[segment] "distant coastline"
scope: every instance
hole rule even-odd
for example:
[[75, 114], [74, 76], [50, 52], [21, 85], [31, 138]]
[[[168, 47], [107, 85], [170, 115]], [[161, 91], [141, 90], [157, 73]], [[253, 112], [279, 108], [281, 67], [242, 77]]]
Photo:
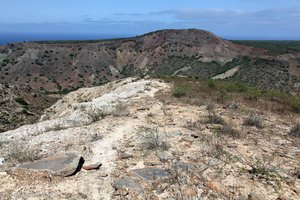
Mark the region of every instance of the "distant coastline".
[[133, 35], [127, 35], [107, 34], [57, 34], [37, 33], [24, 33], [26, 34], [20, 33], [0, 33], [0, 45], [4, 45], [10, 43], [15, 43], [22, 42], [27, 41], [25, 42], [32, 41], [41, 41], [62, 40], [88, 40], [107, 39], [120, 38], [129, 37]]

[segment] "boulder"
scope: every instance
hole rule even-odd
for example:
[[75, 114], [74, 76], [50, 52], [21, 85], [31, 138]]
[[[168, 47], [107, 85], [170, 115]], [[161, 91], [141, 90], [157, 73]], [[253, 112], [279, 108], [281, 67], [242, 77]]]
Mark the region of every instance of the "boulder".
[[24, 169], [40, 171], [46, 171], [52, 174], [52, 175], [66, 177], [74, 174], [80, 170], [84, 161], [82, 157], [74, 153], [65, 153], [61, 154], [50, 157], [36, 161], [30, 163], [26, 163], [21, 165], [16, 168], [19, 169]]

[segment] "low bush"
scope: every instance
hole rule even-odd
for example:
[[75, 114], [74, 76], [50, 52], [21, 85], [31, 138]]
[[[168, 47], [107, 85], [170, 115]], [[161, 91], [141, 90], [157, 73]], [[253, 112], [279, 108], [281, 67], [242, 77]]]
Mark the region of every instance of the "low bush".
[[289, 135], [300, 138], [300, 123], [297, 123], [297, 124], [293, 126], [289, 133]]
[[226, 124], [224, 119], [221, 117], [215, 114], [209, 114], [207, 120], [204, 122], [207, 124], [217, 124], [224, 125]]
[[177, 98], [179, 98], [187, 95], [187, 86], [185, 85], [180, 85], [176, 86], [173, 90], [173, 96]]
[[220, 131], [221, 133], [221, 134], [230, 136], [234, 138], [240, 138], [240, 132], [239, 132], [235, 129], [230, 126], [230, 125], [227, 124], [223, 126]]
[[166, 141], [162, 138], [157, 129], [145, 127], [140, 127], [139, 131], [142, 132], [139, 134], [141, 141], [141, 148], [145, 150], [153, 150], [158, 151], [156, 150], [163, 151], [164, 151], [168, 149], [168, 146]]
[[261, 128], [259, 129], [263, 128], [262, 121], [259, 117], [255, 116], [250, 116], [246, 118], [245, 118], [243, 122], [243, 125], [246, 126], [253, 126], [257, 128]]

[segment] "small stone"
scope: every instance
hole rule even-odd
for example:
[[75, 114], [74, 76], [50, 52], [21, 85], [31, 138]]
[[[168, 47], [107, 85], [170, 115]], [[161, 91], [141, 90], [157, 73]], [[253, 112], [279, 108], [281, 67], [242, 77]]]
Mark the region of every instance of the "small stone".
[[103, 178], [108, 177], [108, 174], [106, 173], [100, 173], [99, 176]]
[[187, 156], [188, 159], [195, 162], [196, 160], [197, 162], [198, 158], [196, 155], [191, 155]]
[[122, 178], [118, 180], [114, 183], [113, 187], [119, 190], [126, 189], [132, 189], [138, 192], [142, 192], [143, 191], [143, 187], [142, 189], [141, 185], [137, 184], [132, 178], [128, 177], [123, 177], [125, 178]]
[[147, 181], [151, 181], [159, 179], [170, 178], [171, 178], [171, 174], [167, 171], [162, 169], [156, 168], [144, 168], [140, 169], [136, 169], [132, 171], [138, 176], [146, 180]]
[[85, 164], [83, 167], [83, 169], [88, 170], [95, 170], [99, 169], [102, 165], [102, 163], [98, 162], [99, 163], [89, 164]]
[[171, 152], [163, 151], [159, 151], [158, 153], [157, 151], [157, 156], [160, 160], [161, 162], [165, 162], [170, 160], [174, 157], [173, 156]]
[[184, 196], [188, 198], [189, 199], [193, 198], [193, 197], [197, 196], [198, 192], [197, 191], [194, 187], [190, 186], [186, 186], [183, 190], [183, 192]]
[[266, 200], [266, 199], [262, 194], [258, 194], [258, 193], [253, 192], [248, 195], [248, 200]]
[[191, 134], [191, 137], [197, 139], [195, 138], [199, 138], [201, 134], [199, 133], [195, 133]]
[[182, 142], [186, 142], [191, 144], [192, 142], [193, 144], [194, 138], [190, 136], [185, 136], [181, 138], [183, 139], [179, 140]]
[[0, 158], [0, 166], [4, 164], [5, 160], [4, 158]]
[[160, 165], [160, 163], [156, 162], [144, 162], [144, 165], [147, 166], [153, 166]]
[[214, 158], [212, 158], [211, 160], [210, 158], [208, 165], [212, 166], [221, 165], [222, 163], [222, 161], [218, 159]]
[[8, 175], [7, 172], [0, 172], [0, 176], [4, 176]]
[[201, 172], [205, 171], [208, 167], [206, 164], [202, 163], [191, 163], [183, 162], [179, 162], [175, 164], [176, 167], [184, 171], [192, 171], [196, 170]]
[[133, 158], [133, 155], [126, 153], [119, 153], [118, 155], [119, 159], [126, 159]]
[[299, 196], [300, 194], [300, 188], [296, 187], [295, 186], [294, 190]]
[[166, 134], [171, 137], [181, 136], [183, 134], [181, 130], [173, 130], [175, 131], [171, 131]]

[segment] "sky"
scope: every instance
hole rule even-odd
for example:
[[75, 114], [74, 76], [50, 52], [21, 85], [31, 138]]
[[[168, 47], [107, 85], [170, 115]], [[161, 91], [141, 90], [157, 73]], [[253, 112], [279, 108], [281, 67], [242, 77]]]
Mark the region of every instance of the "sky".
[[34, 0], [0, 0], [0, 38], [2, 34], [57, 34], [72, 35], [76, 34], [105, 35], [137, 35], [156, 30], [163, 29], [173, 29], [196, 28], [210, 31], [221, 37], [231, 39], [300, 39], [300, 0], [146, 0]]

